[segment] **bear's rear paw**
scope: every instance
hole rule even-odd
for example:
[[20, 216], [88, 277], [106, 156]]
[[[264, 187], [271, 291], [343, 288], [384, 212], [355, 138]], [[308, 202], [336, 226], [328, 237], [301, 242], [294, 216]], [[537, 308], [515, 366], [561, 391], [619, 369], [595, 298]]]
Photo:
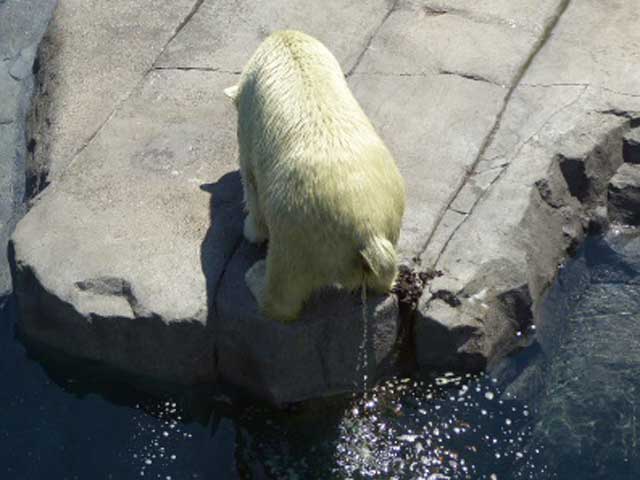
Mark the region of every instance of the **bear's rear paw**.
[[244, 220], [243, 235], [249, 242], [257, 244], [262, 243], [267, 240], [268, 236], [267, 232], [266, 227], [259, 227], [256, 222], [252, 214], [250, 212]]
[[258, 305], [262, 308], [266, 279], [266, 260], [259, 260], [246, 271], [245, 276], [245, 282], [255, 299]]

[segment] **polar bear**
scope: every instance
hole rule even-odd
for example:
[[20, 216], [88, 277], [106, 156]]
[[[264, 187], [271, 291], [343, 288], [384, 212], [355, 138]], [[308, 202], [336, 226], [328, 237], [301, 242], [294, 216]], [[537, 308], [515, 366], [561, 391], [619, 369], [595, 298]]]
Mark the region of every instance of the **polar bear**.
[[298, 31], [278, 31], [266, 38], [244, 68], [238, 84], [224, 91], [233, 100], [238, 113], [237, 134], [239, 146], [239, 162], [247, 214], [244, 224], [244, 237], [255, 244], [269, 240], [267, 257], [253, 265], [246, 273], [245, 279], [263, 314], [272, 319], [287, 323], [297, 319], [305, 302], [313, 291], [336, 283], [352, 291], [364, 286], [381, 293], [391, 289], [397, 273], [397, 256], [395, 251], [405, 205], [404, 182], [390, 153], [353, 96], [337, 61], [325, 46], [312, 37]]

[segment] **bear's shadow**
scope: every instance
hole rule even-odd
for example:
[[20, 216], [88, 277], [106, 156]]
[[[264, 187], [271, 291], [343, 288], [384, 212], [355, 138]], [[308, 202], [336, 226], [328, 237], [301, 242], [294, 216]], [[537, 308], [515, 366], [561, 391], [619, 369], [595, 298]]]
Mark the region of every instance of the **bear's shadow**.
[[249, 248], [252, 257], [261, 258], [266, 257], [266, 245], [259, 246], [249, 244], [243, 241], [242, 231], [245, 214], [243, 210], [243, 191], [239, 170], [224, 175], [217, 181], [213, 183], [200, 185], [200, 189], [210, 194], [209, 212], [210, 218], [209, 227], [202, 242], [200, 252], [201, 266], [206, 281], [207, 303], [209, 314], [209, 324], [216, 322], [213, 317], [216, 313], [216, 295], [223, 275], [234, 254], [243, 243], [245, 248]]

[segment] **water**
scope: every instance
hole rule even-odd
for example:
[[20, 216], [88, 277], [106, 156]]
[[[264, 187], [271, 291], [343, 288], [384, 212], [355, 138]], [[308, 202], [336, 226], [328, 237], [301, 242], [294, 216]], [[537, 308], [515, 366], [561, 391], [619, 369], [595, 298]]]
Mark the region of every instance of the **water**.
[[501, 393], [494, 379], [483, 376], [459, 376], [449, 373], [428, 382], [411, 379], [402, 379], [376, 387], [366, 400], [355, 405], [342, 419], [339, 429], [341, 434], [336, 449], [336, 478], [367, 478], [494, 479], [534, 479], [547, 470], [540, 458], [543, 447], [531, 443], [532, 425], [530, 407]]
[[184, 391], [152, 396], [138, 392], [98, 370], [72, 368], [56, 359], [31, 358], [14, 335], [15, 307], [10, 299], [0, 310], [0, 376], [5, 386], [0, 392], [0, 478], [5, 479], [269, 479], [358, 479], [373, 478], [438, 480], [451, 479], [629, 480], [640, 478], [640, 407], [640, 235], [621, 234], [588, 241], [575, 260], [565, 266], [544, 310], [536, 343], [489, 374], [477, 376], [444, 373], [438, 376], [395, 380], [370, 388], [366, 395], [323, 400], [277, 412], [240, 397], [230, 390]]
[[640, 478], [640, 237], [639, 232], [614, 230], [604, 239], [590, 239], [582, 249], [580, 256], [566, 267], [553, 291], [538, 336], [542, 353], [536, 361], [530, 363], [524, 373], [530, 380], [523, 382], [524, 389], [513, 388], [513, 392], [521, 397], [526, 395], [539, 411], [534, 437], [548, 447], [547, 461], [554, 465], [559, 478], [576, 478], [630, 480]]
[[[168, 398], [158, 400], [90, 372], [76, 376], [53, 370], [47, 371], [27, 355], [24, 348], [14, 337], [15, 306], [9, 300], [0, 311], [0, 373], [4, 386], [0, 392], [0, 478], [4, 480], [109, 479], [147, 478], [184, 479], [234, 478], [235, 466], [233, 456], [234, 429], [225, 426], [212, 433], [186, 398], [180, 405]], [[190, 413], [183, 413], [187, 404]]]

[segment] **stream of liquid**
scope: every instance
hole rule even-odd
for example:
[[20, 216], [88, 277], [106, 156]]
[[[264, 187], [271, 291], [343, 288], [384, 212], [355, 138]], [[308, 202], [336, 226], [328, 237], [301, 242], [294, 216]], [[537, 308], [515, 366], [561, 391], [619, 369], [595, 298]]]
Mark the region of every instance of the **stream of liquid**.
[[367, 348], [368, 332], [368, 310], [367, 299], [366, 284], [363, 280], [361, 290], [362, 317], [363, 329], [363, 335], [361, 344], [359, 346], [357, 372], [362, 374], [362, 383], [361, 387], [357, 385], [355, 390], [357, 391], [361, 388], [365, 395], [368, 389], [368, 369], [369, 369]]

